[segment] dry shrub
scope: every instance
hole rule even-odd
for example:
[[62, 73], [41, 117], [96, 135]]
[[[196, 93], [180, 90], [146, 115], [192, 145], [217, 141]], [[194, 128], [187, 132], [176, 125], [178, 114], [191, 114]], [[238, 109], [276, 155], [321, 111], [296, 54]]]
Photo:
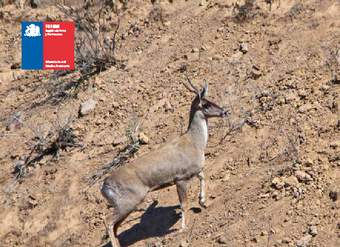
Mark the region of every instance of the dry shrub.
[[233, 9], [233, 17], [235, 21], [239, 22], [243, 22], [248, 21], [254, 18], [258, 13], [259, 8], [256, 3], [256, 0], [245, 0], [244, 4], [240, 5], [237, 3], [234, 4]]
[[72, 118], [70, 116], [67, 120], [62, 123], [59, 121], [55, 122], [51, 128], [49, 128], [45, 125], [40, 125], [32, 126], [31, 129], [34, 135], [32, 141], [30, 145], [30, 152], [24, 159], [15, 163], [13, 174], [14, 173], [16, 179], [20, 179], [24, 177], [29, 174], [29, 169], [34, 168], [36, 164], [40, 161], [46, 156], [51, 155], [54, 159], [59, 159], [60, 152], [68, 149], [69, 148], [82, 147], [77, 137], [70, 126], [72, 122]]
[[[82, 80], [88, 79], [91, 76], [106, 70], [113, 66], [121, 67], [125, 64], [116, 58], [115, 52], [117, 43], [117, 37], [120, 21], [118, 17], [114, 21], [112, 15], [112, 10], [109, 5], [108, 6], [105, 1], [94, 5], [89, 5], [89, 4], [76, 8], [60, 5], [57, 6], [63, 13], [74, 21], [76, 26], [75, 57], [76, 68], [80, 73]], [[114, 30], [110, 29], [115, 26]]]

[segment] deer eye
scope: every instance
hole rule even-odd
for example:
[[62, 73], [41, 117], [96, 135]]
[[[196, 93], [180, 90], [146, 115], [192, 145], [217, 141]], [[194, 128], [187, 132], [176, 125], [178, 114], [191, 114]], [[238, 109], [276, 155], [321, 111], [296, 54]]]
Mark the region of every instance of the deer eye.
[[203, 108], [207, 108], [211, 105], [208, 103], [203, 103], [202, 107], [203, 105]]

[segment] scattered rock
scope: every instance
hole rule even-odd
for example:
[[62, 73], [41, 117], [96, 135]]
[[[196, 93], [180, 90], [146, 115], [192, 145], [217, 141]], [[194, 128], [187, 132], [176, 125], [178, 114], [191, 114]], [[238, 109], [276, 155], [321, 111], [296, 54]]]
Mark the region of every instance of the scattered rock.
[[284, 183], [280, 177], [275, 177], [272, 181], [272, 186], [273, 184], [274, 188], [278, 189], [282, 189], [283, 188], [285, 183]]
[[312, 167], [314, 163], [314, 161], [312, 160], [313, 159], [307, 158], [304, 163], [304, 165], [308, 167]]
[[222, 181], [224, 181], [225, 182], [230, 180], [230, 173], [228, 172], [223, 176]]
[[195, 53], [196, 52], [191, 52], [186, 54], [182, 57], [185, 59], [189, 61], [194, 61], [198, 60], [200, 55], [199, 56], [199, 52]]
[[148, 144], [149, 142], [149, 138], [145, 133], [141, 132], [142, 133], [139, 133], [138, 137], [141, 144]]
[[326, 85], [322, 85], [320, 89], [321, 90], [325, 92], [329, 90], [330, 88], [330, 86]]
[[266, 198], [270, 197], [270, 193], [265, 193], [267, 194], [261, 194], [260, 193], [259, 198]]
[[334, 190], [333, 190], [329, 192], [329, 196], [331, 200], [335, 202], [336, 200], [337, 202], [338, 196], [338, 192]]
[[295, 19], [298, 15], [302, 13], [305, 8], [303, 4], [299, 2], [295, 4], [294, 4], [286, 14], [288, 16], [292, 19]]
[[213, 56], [212, 59], [213, 60], [222, 60], [223, 58], [223, 56], [219, 54], [217, 54]]
[[199, 4], [199, 6], [205, 6], [206, 4], [206, 0], [201, 0]]
[[118, 102], [114, 101], [113, 103], [112, 101], [112, 107], [115, 109], [119, 108], [119, 106], [120, 106]]
[[22, 115], [21, 112], [16, 112], [16, 113], [12, 115], [8, 122], [6, 126], [6, 130], [9, 131], [13, 131], [17, 129], [20, 129], [23, 125]]
[[100, 98], [99, 96], [99, 101], [101, 102], [105, 102], [107, 98], [105, 96], [101, 96]]
[[115, 138], [111, 135], [104, 133], [106, 134], [98, 135], [96, 140], [91, 141], [95, 143], [95, 145], [100, 146], [110, 145], [114, 143]]
[[309, 227], [308, 232], [308, 233], [314, 237], [315, 236], [318, 234], [317, 227], [314, 225], [313, 225]]
[[242, 55], [242, 52], [238, 51], [236, 53], [229, 57], [228, 61], [233, 64], [235, 64], [239, 63]]
[[239, 50], [244, 54], [248, 52], [248, 44], [244, 42], [243, 41], [240, 45], [240, 46]]
[[206, 51], [210, 49], [210, 46], [209, 46], [205, 44], [201, 46], [200, 49], [202, 51]]
[[285, 94], [285, 99], [286, 103], [293, 103], [297, 101], [298, 99], [297, 95], [292, 91], [290, 91]]
[[340, 84], [340, 75], [339, 77], [336, 73], [334, 76], [333, 74], [333, 78], [331, 80], [332, 83], [335, 84]]
[[16, 62], [17, 63], [13, 63], [10, 68], [12, 70], [19, 69], [20, 67], [20, 63]]
[[164, 107], [166, 112], [170, 112], [169, 111], [173, 112], [173, 108], [170, 102], [169, 101], [168, 99], [166, 102], [165, 100]]
[[11, 155], [10, 153], [10, 158], [13, 159], [15, 159], [19, 157], [20, 156], [14, 153], [12, 153]]
[[313, 109], [313, 105], [310, 103], [306, 103], [308, 104], [305, 104], [299, 107], [298, 111], [299, 113], [303, 113], [307, 112], [312, 109]]
[[255, 80], [261, 77], [262, 74], [260, 70], [257, 66], [253, 66], [250, 74], [250, 77]]
[[312, 236], [308, 234], [309, 235], [307, 235], [303, 237], [299, 240], [296, 242], [296, 246], [299, 247], [307, 247], [312, 238]]
[[294, 198], [300, 198], [303, 193], [303, 191], [301, 187], [298, 188], [294, 187], [293, 188], [293, 194]]
[[296, 177], [299, 181], [304, 182], [312, 181], [313, 180], [311, 176], [307, 173], [303, 171], [296, 171], [295, 174]]
[[171, 24], [171, 22], [169, 21], [165, 21], [163, 24], [164, 26], [169, 27]]
[[20, 92], [24, 92], [25, 90], [25, 86], [21, 85], [18, 87], [18, 88]]
[[183, 73], [187, 71], [187, 65], [186, 64], [182, 64], [179, 69], [180, 72]]
[[286, 237], [284, 238], [283, 238], [281, 242], [284, 244], [289, 244], [291, 242], [290, 238]]
[[81, 104], [80, 108], [79, 113], [81, 116], [84, 116], [88, 114], [94, 110], [96, 106], [97, 102], [92, 99], [90, 99], [82, 103]]
[[332, 142], [331, 141], [330, 146], [331, 148], [335, 149], [340, 147], [340, 140], [337, 140]]
[[227, 242], [226, 238], [224, 236], [220, 236], [217, 241], [219, 244], [226, 244]]
[[31, 209], [37, 206], [38, 204], [37, 200], [36, 199], [36, 198], [31, 195], [29, 195], [27, 200], [28, 208]]
[[272, 194], [273, 199], [278, 200], [280, 199], [280, 195], [278, 191], [274, 191]]
[[276, 102], [278, 105], [282, 105], [285, 104], [286, 101], [284, 96], [281, 95], [276, 98]]
[[255, 243], [259, 242], [258, 241], [256, 237], [254, 237], [249, 240]]
[[272, 38], [268, 41], [269, 45], [269, 46], [273, 46], [277, 49], [279, 48], [278, 45], [279, 44], [283, 41], [282, 40], [280, 37], [270, 37]]
[[46, 15], [45, 21], [55, 21], [57, 18], [53, 15]]
[[182, 240], [179, 246], [182, 247], [189, 247], [189, 243], [185, 240]]
[[192, 49], [192, 52], [195, 53], [199, 52], [199, 49], [195, 47], [195, 48]]
[[116, 146], [125, 142], [128, 140], [126, 136], [125, 135], [123, 136], [114, 138], [112, 144], [114, 146]]
[[306, 97], [308, 94], [308, 92], [304, 89], [300, 89], [298, 92], [298, 96], [301, 98], [306, 98]]
[[217, 33], [218, 32], [222, 33], [224, 31], [224, 27], [220, 27], [217, 29]]
[[33, 8], [38, 8], [41, 4], [41, 0], [30, 0], [30, 6]]
[[299, 184], [299, 182], [297, 178], [293, 175], [292, 175], [288, 177], [285, 177], [283, 180], [285, 184], [286, 185], [292, 187], [297, 187]]

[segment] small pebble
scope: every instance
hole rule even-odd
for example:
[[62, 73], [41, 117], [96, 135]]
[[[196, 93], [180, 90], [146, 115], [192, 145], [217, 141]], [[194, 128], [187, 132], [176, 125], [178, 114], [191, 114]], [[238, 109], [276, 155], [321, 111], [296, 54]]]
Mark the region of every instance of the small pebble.
[[223, 236], [221, 236], [219, 237], [217, 242], [220, 244], [226, 244], [227, 242], [226, 238]]
[[309, 234], [313, 236], [313, 237], [317, 235], [318, 234], [317, 227], [314, 225], [313, 225], [309, 227]]
[[145, 133], [141, 132], [138, 137], [141, 144], [148, 144], [149, 142], [149, 138]]

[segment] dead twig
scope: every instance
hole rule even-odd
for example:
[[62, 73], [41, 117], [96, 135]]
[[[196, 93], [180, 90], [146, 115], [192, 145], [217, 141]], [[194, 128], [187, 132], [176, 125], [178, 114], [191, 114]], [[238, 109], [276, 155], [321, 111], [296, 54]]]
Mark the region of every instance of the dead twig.
[[141, 144], [138, 138], [137, 134], [139, 130], [143, 124], [145, 119], [149, 116], [149, 113], [155, 111], [165, 103], [164, 99], [158, 102], [157, 104], [153, 104], [153, 106], [149, 108], [143, 116], [141, 120], [137, 121], [131, 121], [133, 122], [130, 127], [127, 128], [127, 134], [130, 143], [125, 146], [116, 156], [111, 162], [105, 165], [98, 170], [92, 175], [88, 179], [89, 187], [91, 187], [105, 175], [115, 169], [121, 166], [139, 150]]
[[105, 175], [115, 169], [121, 166], [134, 154], [139, 150], [140, 145], [139, 140], [136, 141], [131, 143], [124, 147], [116, 156], [112, 161], [101, 168], [92, 175], [89, 179], [89, 186], [93, 185]]

